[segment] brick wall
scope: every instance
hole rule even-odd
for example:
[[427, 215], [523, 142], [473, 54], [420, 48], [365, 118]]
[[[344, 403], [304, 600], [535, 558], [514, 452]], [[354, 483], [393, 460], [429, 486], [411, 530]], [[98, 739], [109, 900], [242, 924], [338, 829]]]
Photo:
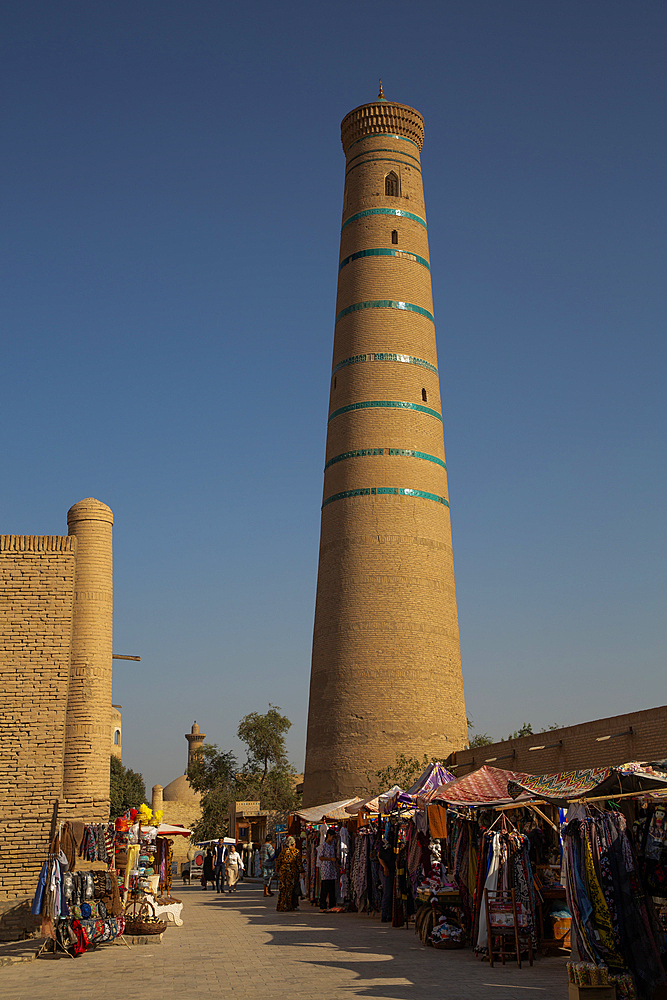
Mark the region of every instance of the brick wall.
[[[453, 772], [458, 778], [487, 763], [495, 767], [533, 774], [549, 774], [582, 768], [603, 767], [638, 760], [647, 761], [667, 758], [667, 705], [655, 708], [597, 720], [578, 725], [531, 735], [468, 750], [457, 751], [449, 757], [448, 766], [454, 766]], [[609, 740], [597, 741], [601, 736], [611, 736]], [[543, 750], [529, 749], [545, 745]]]
[[0, 773], [0, 898], [7, 900], [24, 895], [28, 886], [34, 885], [48, 845], [49, 829], [55, 801], [62, 797], [65, 721], [69, 676], [77, 539], [68, 537], [0, 536], [0, 634], [4, 637], [0, 654], [0, 681], [3, 693], [3, 709], [0, 719], [2, 766]]

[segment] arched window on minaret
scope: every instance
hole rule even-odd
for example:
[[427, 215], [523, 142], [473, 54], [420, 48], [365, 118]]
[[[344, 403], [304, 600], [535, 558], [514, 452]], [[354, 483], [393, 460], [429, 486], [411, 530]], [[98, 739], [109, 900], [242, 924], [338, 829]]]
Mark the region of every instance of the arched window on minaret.
[[385, 196], [396, 197], [399, 195], [399, 180], [397, 175], [393, 170], [385, 176]]
[[398, 232], [397, 230], [393, 230], [391, 236], [392, 234], [392, 244], [394, 245], [398, 245], [399, 240], [398, 239]]

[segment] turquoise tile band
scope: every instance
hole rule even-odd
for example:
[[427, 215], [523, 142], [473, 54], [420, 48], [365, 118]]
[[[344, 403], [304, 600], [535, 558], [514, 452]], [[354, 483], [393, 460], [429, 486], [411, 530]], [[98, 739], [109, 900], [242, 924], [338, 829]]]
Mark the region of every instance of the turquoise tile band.
[[342, 414], [358, 410], [372, 408], [390, 408], [414, 410], [434, 417], [442, 422], [442, 416], [436, 411], [420, 404], [398, 401], [366, 401], [358, 403], [351, 404], [333, 411], [329, 417], [328, 422]]
[[391, 456], [410, 457], [428, 461], [436, 464], [446, 470], [446, 465], [444, 461], [434, 456], [414, 450], [394, 448], [376, 448], [374, 449], [361, 449], [343, 453], [329, 460], [325, 466], [325, 471], [331, 466], [345, 460], [360, 457]]
[[365, 217], [377, 215], [386, 215], [409, 219], [418, 223], [427, 229], [426, 221], [417, 215], [413, 213], [398, 209], [384, 208], [374, 208], [365, 210], [354, 214], [342, 224], [341, 231], [345, 229], [351, 223]]
[[[364, 165], [370, 162], [388, 162], [406, 166], [417, 171], [421, 174], [420, 167], [414, 165], [403, 160], [398, 160], [390, 158], [385, 158], [371, 157], [349, 168], [346, 172], [345, 176], [347, 177], [349, 173], [363, 165]], [[368, 150], [369, 154], [374, 151]]]
[[412, 140], [406, 137], [393, 134], [394, 133], [370, 133], [350, 143], [348, 150], [354, 145], [367, 139], [372, 139], [382, 137], [389, 137], [412, 144], [418, 149], [420, 148], [418, 144]]
[[348, 159], [348, 164], [362, 156], [369, 155], [370, 153], [381, 152], [388, 152], [399, 153], [399, 155], [406, 156], [413, 160], [419, 165], [420, 163], [420, 159], [404, 151], [398, 151], [393, 149], [380, 147], [376, 147], [376, 148], [362, 152]]
[[373, 487], [346, 491], [335, 494], [325, 500], [322, 505], [322, 509], [333, 502], [347, 498], [363, 496], [388, 495], [399, 495], [429, 500], [439, 503], [449, 508], [449, 503], [446, 498], [433, 494], [419, 490], [405, 488], [387, 487]]
[[426, 369], [437, 375], [438, 371], [437, 367], [422, 359], [407, 355], [392, 353], [377, 353], [377, 352], [354, 356], [343, 360], [336, 365], [332, 371], [332, 376], [343, 368], [353, 364], [376, 361], [390, 361], [413, 364]]
[[369, 300], [371, 301], [359, 302], [347, 307], [339, 312], [334, 322], [337, 323], [344, 317], [354, 312], [366, 309], [375, 308], [391, 308], [399, 310], [413, 312], [422, 316], [434, 323], [434, 316], [427, 310], [417, 305], [411, 303], [393, 300]]
[[426, 259], [409, 251], [396, 250], [389, 248], [374, 248], [355, 252], [342, 260], [339, 266], [339, 271], [348, 264], [358, 259], [369, 257], [394, 257], [406, 259], [420, 264], [425, 267], [430, 271], [430, 265]]

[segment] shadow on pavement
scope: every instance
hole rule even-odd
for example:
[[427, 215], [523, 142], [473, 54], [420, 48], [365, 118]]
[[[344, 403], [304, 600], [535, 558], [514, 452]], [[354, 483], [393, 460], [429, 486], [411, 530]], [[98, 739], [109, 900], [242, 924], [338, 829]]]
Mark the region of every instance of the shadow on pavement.
[[[442, 997], [443, 986], [447, 986], [447, 1000], [461, 1000], [510, 997], [514, 1000], [536, 994], [552, 1000], [565, 1000], [568, 990], [565, 957], [536, 958], [532, 969], [525, 963], [521, 970], [514, 963], [492, 968], [475, 957], [471, 950], [439, 951], [422, 946], [412, 927], [394, 928], [367, 914], [322, 914], [303, 899], [298, 911], [282, 913], [275, 910], [277, 896], [265, 898], [260, 885], [240, 884], [237, 894], [212, 895], [207, 900], [202, 892], [197, 903], [234, 909], [256, 929], [263, 929], [267, 935], [266, 947], [293, 948], [330, 952], [331, 956], [295, 957], [296, 961], [306, 962], [313, 968], [350, 970], [356, 979], [340, 989], [360, 996], [406, 1000], [433, 988]], [[281, 976], [281, 985], [289, 989], [289, 980]]]

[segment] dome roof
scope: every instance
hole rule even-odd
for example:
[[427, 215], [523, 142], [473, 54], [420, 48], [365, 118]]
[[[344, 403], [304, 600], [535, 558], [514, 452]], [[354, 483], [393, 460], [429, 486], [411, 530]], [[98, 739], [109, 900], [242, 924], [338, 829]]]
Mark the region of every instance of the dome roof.
[[201, 795], [192, 788], [186, 775], [181, 775], [164, 787], [163, 794], [163, 801], [167, 801], [193, 803], [199, 803], [201, 799]]

